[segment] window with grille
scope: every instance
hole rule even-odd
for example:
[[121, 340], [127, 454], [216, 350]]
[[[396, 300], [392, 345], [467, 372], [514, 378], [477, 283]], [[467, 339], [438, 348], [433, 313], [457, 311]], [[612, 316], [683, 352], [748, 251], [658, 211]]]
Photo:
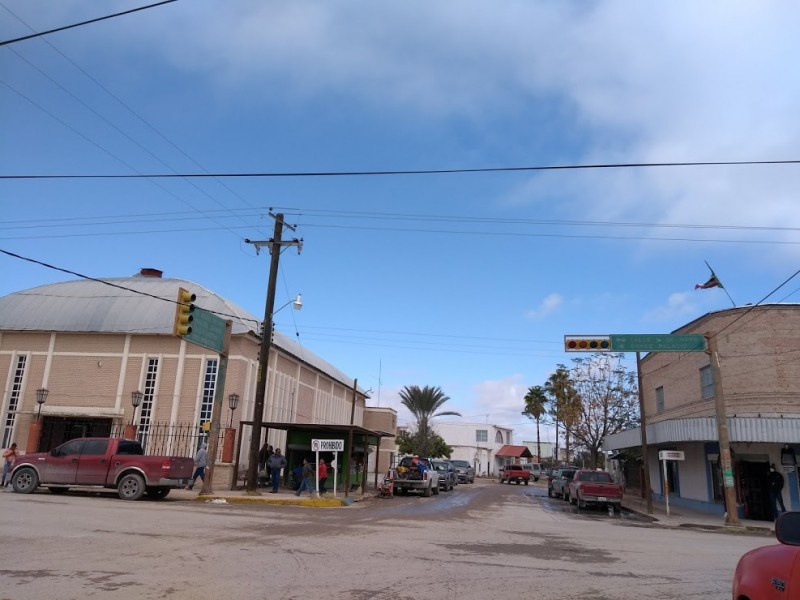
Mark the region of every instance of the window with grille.
[[152, 415], [154, 406], [155, 394], [159, 363], [158, 358], [150, 358], [148, 362], [142, 401], [140, 409], [138, 425], [138, 433], [137, 437], [144, 448], [147, 449], [147, 441], [150, 431], [152, 420]]
[[8, 448], [12, 442], [13, 431], [20, 400], [26, 365], [27, 365], [27, 355], [19, 355], [17, 361], [17, 363], [9, 395], [8, 409], [6, 414], [3, 433], [2, 448]]
[[203, 392], [200, 409], [198, 428], [198, 434], [197, 450], [204, 440], [203, 424], [211, 421], [212, 417], [213, 404], [216, 388], [218, 368], [218, 359], [209, 359], [206, 364], [206, 367], [203, 384]]
[[476, 442], [488, 442], [488, 430], [476, 430]]
[[656, 413], [663, 413], [665, 409], [664, 390], [663, 386], [660, 386], [655, 389], [656, 403]]

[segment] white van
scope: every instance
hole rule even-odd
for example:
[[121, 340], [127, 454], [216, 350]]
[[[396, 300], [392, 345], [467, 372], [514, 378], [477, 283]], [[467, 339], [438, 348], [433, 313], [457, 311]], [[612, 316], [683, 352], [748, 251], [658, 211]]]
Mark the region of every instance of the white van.
[[531, 475], [531, 480], [537, 482], [544, 472], [544, 470], [539, 463], [529, 463], [527, 464], [523, 464], [521, 465], [523, 469], [529, 471]]

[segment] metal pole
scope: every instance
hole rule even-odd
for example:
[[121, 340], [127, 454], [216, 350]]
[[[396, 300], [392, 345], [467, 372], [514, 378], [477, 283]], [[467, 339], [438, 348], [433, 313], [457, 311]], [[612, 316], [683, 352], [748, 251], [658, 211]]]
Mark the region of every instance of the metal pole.
[[705, 336], [708, 347], [713, 377], [716, 414], [720, 452], [720, 464], [722, 469], [725, 504], [726, 508], [725, 525], [741, 526], [737, 512], [733, 470], [731, 462], [729, 435], [719, 357], [716, 344], [716, 336], [708, 332]]
[[646, 419], [643, 390], [642, 387], [641, 362], [641, 353], [637, 351], [636, 355], [637, 373], [637, 382], [640, 412], [640, 425], [644, 481], [643, 486], [646, 502], [646, 510], [649, 515], [653, 513], [652, 495], [651, 491], [649, 465], [648, 448], [646, 430]]
[[272, 336], [272, 320], [274, 305], [283, 227], [283, 214], [279, 213], [275, 215], [275, 224], [273, 238], [271, 245], [271, 260], [266, 304], [259, 358], [259, 367], [252, 421], [252, 427], [248, 465], [246, 490], [251, 493], [257, 493], [258, 454], [261, 442], [261, 435], [268, 371], [268, 362]]
[[227, 319], [224, 336], [223, 350], [219, 355], [220, 359], [215, 386], [215, 392], [212, 409], [212, 416], [207, 453], [208, 459], [208, 467], [200, 494], [205, 495], [212, 494], [212, 487], [214, 468], [216, 462], [220, 429], [220, 421], [224, 396], [224, 392], [232, 327], [232, 321]]

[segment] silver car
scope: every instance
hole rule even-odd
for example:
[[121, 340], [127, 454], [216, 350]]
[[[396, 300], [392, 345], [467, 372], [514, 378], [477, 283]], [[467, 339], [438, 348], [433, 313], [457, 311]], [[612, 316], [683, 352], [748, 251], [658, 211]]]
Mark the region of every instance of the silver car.
[[468, 483], [474, 483], [475, 479], [475, 470], [469, 462], [465, 460], [451, 460], [450, 462], [456, 470], [459, 482]]

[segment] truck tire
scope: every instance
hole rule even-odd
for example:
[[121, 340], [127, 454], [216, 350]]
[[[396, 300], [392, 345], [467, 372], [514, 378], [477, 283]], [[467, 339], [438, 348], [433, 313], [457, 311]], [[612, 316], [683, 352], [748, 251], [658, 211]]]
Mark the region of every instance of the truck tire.
[[527, 480], [525, 480], [524, 482], [524, 486], [525, 484], [526, 486], [529, 485], [529, 481]]
[[434, 495], [438, 495], [440, 491], [440, 489], [437, 485], [437, 487], [432, 489], [433, 496]]
[[37, 489], [39, 485], [39, 479], [38, 474], [35, 469], [26, 467], [20, 469], [13, 474], [12, 481], [12, 486], [15, 492], [24, 494], [31, 493]]
[[146, 489], [145, 494], [149, 499], [158, 500], [165, 498], [170, 492], [170, 488], [164, 487], [151, 487]]
[[579, 510], [581, 509], [585, 509], [586, 507], [586, 502], [581, 499], [579, 495], [578, 495], [576, 499], [577, 506]]
[[548, 491], [547, 489], [548, 494], [548, 498], [552, 498], [553, 496], [552, 490], [548, 485]]
[[132, 501], [140, 499], [144, 494], [146, 489], [144, 480], [141, 475], [134, 473], [130, 473], [123, 476], [119, 481], [117, 487], [119, 497], [124, 500], [130, 500]]
[[[430, 497], [432, 493], [432, 487], [430, 483], [424, 490], [423, 493], [424, 497]], [[438, 486], [437, 488], [437, 493], [438, 491]]]

